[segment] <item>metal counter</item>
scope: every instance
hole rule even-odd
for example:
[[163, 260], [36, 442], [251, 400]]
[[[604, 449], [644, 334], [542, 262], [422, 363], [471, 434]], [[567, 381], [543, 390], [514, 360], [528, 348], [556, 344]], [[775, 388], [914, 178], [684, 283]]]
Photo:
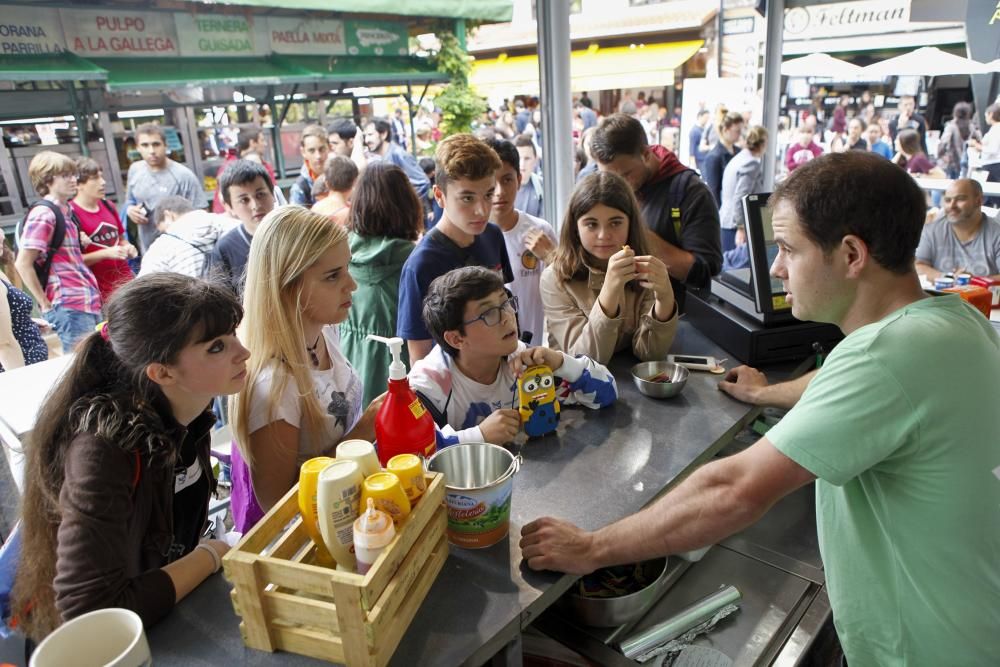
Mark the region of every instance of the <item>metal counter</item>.
[[[659, 401], [638, 394], [628, 372], [632, 360], [620, 357], [610, 365], [618, 381], [620, 399], [606, 410], [564, 409], [557, 435], [530, 442], [519, 449], [525, 461], [515, 479], [510, 537], [485, 550], [468, 550], [451, 546], [449, 558], [395, 653], [392, 665], [479, 665], [520, 637], [520, 632], [558, 599], [577, 577], [529, 570], [522, 563], [518, 542], [521, 526], [545, 514], [560, 517], [592, 530], [637, 511], [695, 467], [710, 458], [760, 412], [729, 398], [717, 389], [718, 376], [693, 372], [684, 392], [674, 399]], [[244, 648], [229, 597], [230, 586], [219, 574], [209, 579], [148, 634], [157, 665], [185, 665], [235, 663], [251, 665], [307, 665], [324, 663], [290, 654], [270, 654]], [[672, 351], [724, 357], [728, 355], [682, 320]], [[518, 664], [517, 650], [511, 652], [511, 664]]]

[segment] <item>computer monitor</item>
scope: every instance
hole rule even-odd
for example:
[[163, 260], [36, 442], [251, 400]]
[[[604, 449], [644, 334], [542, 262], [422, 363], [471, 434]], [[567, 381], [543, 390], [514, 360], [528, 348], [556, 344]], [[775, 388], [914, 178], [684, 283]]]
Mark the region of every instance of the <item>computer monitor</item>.
[[746, 231], [751, 267], [751, 274], [756, 311], [766, 315], [771, 314], [790, 313], [792, 305], [788, 304], [781, 280], [770, 277], [770, 268], [779, 252], [775, 242], [772, 224], [772, 211], [768, 203], [771, 193], [758, 193], [745, 196], [743, 202], [746, 224]]

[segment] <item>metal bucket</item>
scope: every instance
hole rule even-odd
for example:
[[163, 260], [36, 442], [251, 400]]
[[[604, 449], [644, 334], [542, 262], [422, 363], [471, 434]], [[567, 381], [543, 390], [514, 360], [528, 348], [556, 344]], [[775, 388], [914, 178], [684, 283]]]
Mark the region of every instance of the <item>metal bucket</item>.
[[485, 548], [497, 543], [508, 534], [513, 478], [520, 465], [520, 459], [501, 447], [485, 443], [467, 443], [448, 447], [437, 452], [427, 462], [428, 471], [444, 473], [448, 511], [447, 539], [454, 545], [467, 548]]

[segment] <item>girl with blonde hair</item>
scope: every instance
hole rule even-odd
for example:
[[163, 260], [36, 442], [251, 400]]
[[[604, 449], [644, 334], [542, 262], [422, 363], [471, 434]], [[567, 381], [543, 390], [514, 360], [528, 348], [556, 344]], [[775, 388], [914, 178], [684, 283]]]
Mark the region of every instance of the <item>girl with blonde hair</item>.
[[348, 270], [351, 257], [347, 231], [324, 215], [293, 205], [277, 208], [266, 217], [255, 234], [248, 260], [244, 301], [246, 320], [240, 334], [251, 354], [246, 389], [230, 403], [237, 448], [233, 453], [233, 481], [232, 504], [236, 529], [244, 533], [295, 484], [301, 464], [312, 457], [331, 454], [340, 440], [352, 438], [374, 439], [374, 417], [381, 400], [377, 399], [362, 413], [363, 384], [341, 351], [336, 325], [347, 319], [352, 303], [352, 294], [357, 287]]

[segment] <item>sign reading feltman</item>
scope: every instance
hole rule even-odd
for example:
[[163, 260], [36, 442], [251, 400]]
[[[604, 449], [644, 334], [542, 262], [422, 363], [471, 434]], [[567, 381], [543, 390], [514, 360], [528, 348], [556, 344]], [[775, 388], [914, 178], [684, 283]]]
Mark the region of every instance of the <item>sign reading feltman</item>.
[[170, 14], [129, 11], [121, 6], [106, 10], [60, 10], [64, 35], [68, 49], [78, 55], [99, 57], [168, 56], [180, 55], [173, 18]]
[[37, 10], [21, 7], [0, 7], [0, 54], [12, 54], [23, 55], [57, 53], [64, 50], [63, 29], [55, 12], [41, 12]]
[[[786, 11], [784, 21], [784, 39], [795, 40], [905, 31], [910, 27], [910, 0], [865, 0], [854, 2], [844, 2], [793, 8]], [[929, 27], [929, 24], [922, 23], [917, 27]]]

